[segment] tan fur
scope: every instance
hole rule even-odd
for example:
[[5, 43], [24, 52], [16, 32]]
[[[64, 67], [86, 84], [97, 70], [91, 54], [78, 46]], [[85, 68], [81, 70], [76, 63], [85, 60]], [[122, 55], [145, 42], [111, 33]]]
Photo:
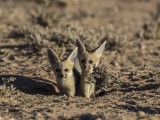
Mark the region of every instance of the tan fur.
[[84, 46], [80, 40], [77, 40], [76, 42], [78, 49], [78, 58], [80, 66], [82, 71], [80, 81], [79, 88], [80, 86], [81, 93], [84, 97], [89, 98], [94, 95], [95, 89], [95, 83], [91, 81], [89, 81], [89, 77], [92, 72], [93, 72], [93, 68], [98, 66], [102, 52], [106, 43], [105, 41], [101, 46], [97, 48], [98, 49], [92, 52], [87, 51]]
[[[86, 69], [83, 68], [83, 64], [81, 62], [80, 64], [82, 71], [80, 83], [81, 91], [83, 96], [87, 98], [89, 98], [94, 95], [95, 89], [95, 83], [93, 83], [89, 81], [88, 80], [91, 73], [92, 73], [93, 67], [98, 65], [99, 60], [98, 56], [94, 53], [87, 53], [84, 55], [85, 57], [81, 57], [80, 61], [86, 57], [86, 64], [87, 62], [86, 67]], [[93, 64], [89, 64], [89, 60], [92, 60], [93, 62]]]
[[[65, 62], [64, 60], [62, 64], [63, 66], [61, 69], [63, 75], [64, 73], [65, 78], [61, 79], [60, 79], [58, 75], [60, 74], [55, 73], [57, 79], [57, 83], [60, 89], [62, 89], [59, 91], [63, 94], [65, 94], [70, 97], [74, 97], [75, 95], [75, 79], [73, 74], [73, 70], [72, 72], [74, 64], [71, 62], [67, 60]], [[66, 67], [68, 70], [68, 72], [65, 72]]]
[[75, 88], [76, 90], [75, 86], [76, 82], [75, 84], [75, 77], [73, 72], [74, 64], [74, 60], [71, 59], [75, 59], [73, 58], [77, 56], [73, 54], [75, 51], [76, 53], [76, 48], [72, 53], [68, 58], [67, 60], [60, 60], [56, 54], [50, 49], [48, 51], [48, 55], [49, 61], [56, 77], [57, 84], [60, 94], [65, 94], [70, 97], [74, 97], [75, 95]]

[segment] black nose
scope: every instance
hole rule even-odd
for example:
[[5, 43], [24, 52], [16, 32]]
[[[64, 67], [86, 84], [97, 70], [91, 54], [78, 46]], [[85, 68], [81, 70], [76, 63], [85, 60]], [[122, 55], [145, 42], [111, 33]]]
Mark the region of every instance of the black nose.
[[84, 69], [86, 69], [86, 66], [84, 66]]
[[62, 74], [59, 76], [62, 78], [65, 76]]

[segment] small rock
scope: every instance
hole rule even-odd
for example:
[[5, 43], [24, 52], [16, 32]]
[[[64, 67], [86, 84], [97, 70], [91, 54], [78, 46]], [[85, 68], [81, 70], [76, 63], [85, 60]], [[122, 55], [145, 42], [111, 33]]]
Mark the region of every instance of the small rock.
[[37, 120], [45, 120], [43, 115], [41, 113], [37, 113], [36, 117], [34, 118]]
[[140, 111], [137, 113], [139, 118], [144, 118], [146, 116], [144, 112], [142, 111]]
[[4, 120], [3, 117], [0, 116], [0, 120]]
[[10, 60], [15, 60], [15, 57], [12, 55], [11, 55], [7, 58]]

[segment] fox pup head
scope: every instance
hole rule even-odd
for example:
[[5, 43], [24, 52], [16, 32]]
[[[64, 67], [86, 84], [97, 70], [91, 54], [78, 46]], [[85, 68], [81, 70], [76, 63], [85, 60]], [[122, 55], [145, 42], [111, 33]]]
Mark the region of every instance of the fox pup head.
[[85, 47], [81, 41], [77, 39], [76, 42], [76, 44], [78, 48], [78, 55], [79, 63], [81, 67], [82, 71], [92, 72], [94, 66], [97, 67], [100, 60], [100, 58], [104, 49], [105, 45], [106, 45], [106, 41], [101, 45], [93, 51], [91, 52], [86, 50]]
[[57, 55], [52, 49], [48, 49], [48, 55], [49, 63], [50, 63], [55, 75], [57, 80], [65, 80], [69, 77], [73, 75], [73, 73], [74, 61], [77, 55], [78, 48], [76, 47], [74, 50], [69, 56], [66, 60], [60, 60], [60, 59]]

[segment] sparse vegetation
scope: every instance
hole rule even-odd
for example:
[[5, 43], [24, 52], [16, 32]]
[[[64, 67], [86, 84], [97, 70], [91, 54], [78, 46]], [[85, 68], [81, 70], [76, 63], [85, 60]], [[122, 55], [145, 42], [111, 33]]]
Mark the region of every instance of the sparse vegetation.
[[15, 80], [15, 78], [11, 77], [9, 78], [2, 78], [3, 83], [0, 85], [0, 102], [8, 102], [8, 104], [10, 100], [8, 99], [12, 99], [15, 93], [16, 89], [13, 85], [8, 86], [9, 83]]
[[105, 90], [104, 90], [107, 86], [108, 82], [110, 78], [110, 77], [107, 71], [107, 67], [104, 65], [103, 65], [99, 67], [95, 67], [93, 70], [93, 73], [90, 75], [89, 80], [90, 82], [94, 82], [96, 87], [95, 88], [95, 96], [97, 96], [101, 94], [103, 92], [105, 92]]
[[147, 40], [156, 39], [160, 39], [160, 3], [158, 3], [155, 10], [154, 11], [153, 13], [152, 11], [150, 18], [151, 16], [151, 20], [150, 20], [147, 22], [143, 24], [142, 29], [141, 31], [136, 34], [139, 38]]
[[[79, 119], [109, 119], [137, 119], [135, 120], [144, 119], [159, 119], [160, 112], [159, 92], [160, 94], [160, 70], [159, 72], [160, 64], [159, 54], [160, 48], [160, 5], [158, 0], [104, 0], [100, 1], [94, 0], [90, 1], [80, 0], [69, 0], [71, 1], [59, 0], [0, 0], [0, 118], [5, 120], [14, 119], [20, 120], [24, 119]], [[52, 71], [47, 59], [47, 49], [50, 48], [56, 52], [61, 59], [66, 58], [72, 51], [75, 47], [75, 40], [80, 39], [88, 50], [92, 50], [102, 43], [106, 40], [107, 44], [106, 48], [101, 58], [100, 66], [94, 69], [94, 72], [91, 77], [96, 83], [96, 96], [89, 100], [79, 96], [70, 99], [65, 96], [61, 96], [57, 94], [57, 89], [55, 79]]]

